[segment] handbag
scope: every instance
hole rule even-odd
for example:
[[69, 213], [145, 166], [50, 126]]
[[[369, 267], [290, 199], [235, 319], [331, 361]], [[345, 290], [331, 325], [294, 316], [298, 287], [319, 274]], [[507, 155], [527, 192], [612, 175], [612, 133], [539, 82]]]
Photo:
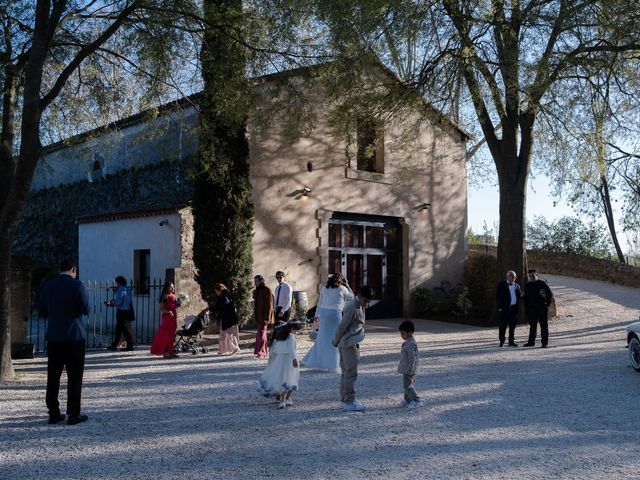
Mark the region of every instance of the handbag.
[[135, 321], [135, 311], [133, 307], [133, 306], [132, 302], [128, 311], [128, 317], [127, 321]]

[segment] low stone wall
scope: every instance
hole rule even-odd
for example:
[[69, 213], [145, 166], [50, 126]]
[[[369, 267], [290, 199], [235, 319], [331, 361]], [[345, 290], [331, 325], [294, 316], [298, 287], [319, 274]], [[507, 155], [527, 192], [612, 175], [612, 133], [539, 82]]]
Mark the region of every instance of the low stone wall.
[[[571, 254], [552, 253], [527, 250], [528, 265], [542, 273], [605, 281], [626, 286], [640, 288], [640, 268], [608, 260], [604, 260], [586, 256]], [[488, 253], [495, 256], [498, 252], [495, 247], [480, 245], [469, 245], [468, 254], [472, 255]]]

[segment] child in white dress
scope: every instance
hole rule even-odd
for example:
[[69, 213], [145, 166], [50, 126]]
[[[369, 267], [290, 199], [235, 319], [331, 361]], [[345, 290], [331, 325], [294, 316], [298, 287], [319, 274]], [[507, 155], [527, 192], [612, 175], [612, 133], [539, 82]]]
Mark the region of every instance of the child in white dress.
[[268, 364], [259, 381], [260, 386], [258, 390], [265, 397], [275, 396], [280, 402], [278, 408], [282, 409], [292, 405], [292, 394], [298, 389], [299, 375], [299, 367], [297, 359], [296, 342], [295, 334], [301, 329], [301, 323], [297, 320], [287, 322], [280, 322], [275, 326], [272, 338], [273, 342], [270, 347]]

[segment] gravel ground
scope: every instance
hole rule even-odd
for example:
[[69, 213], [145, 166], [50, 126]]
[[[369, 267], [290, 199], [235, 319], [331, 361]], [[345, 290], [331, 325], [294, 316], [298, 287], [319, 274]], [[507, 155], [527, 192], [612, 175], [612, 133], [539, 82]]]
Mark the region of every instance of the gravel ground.
[[[266, 362], [245, 351], [229, 358], [212, 355], [186, 356], [170, 361], [150, 357], [144, 350], [123, 353], [88, 352], [82, 403], [90, 421], [73, 427], [48, 425], [44, 403], [46, 358], [15, 362], [20, 379], [0, 387], [0, 479], [75, 479], [278, 478], [335, 479], [340, 478], [565, 479], [639, 478], [638, 432], [640, 416], [636, 396], [640, 386], [640, 375], [628, 366], [624, 326], [637, 319], [640, 301], [639, 289], [549, 275], [548, 280], [557, 297], [559, 317], [551, 321], [550, 349], [497, 348], [497, 330], [418, 320], [416, 336], [421, 350], [421, 371], [416, 385], [427, 406], [414, 412], [396, 407], [401, 397], [401, 377], [395, 373], [401, 341], [394, 321], [372, 321], [368, 326], [357, 384], [358, 398], [369, 407], [362, 413], [344, 413], [337, 408], [338, 375], [304, 370], [294, 406], [284, 411], [255, 393], [256, 382]], [[516, 341], [524, 344], [529, 327], [518, 326]], [[300, 358], [312, 343], [299, 338]]]

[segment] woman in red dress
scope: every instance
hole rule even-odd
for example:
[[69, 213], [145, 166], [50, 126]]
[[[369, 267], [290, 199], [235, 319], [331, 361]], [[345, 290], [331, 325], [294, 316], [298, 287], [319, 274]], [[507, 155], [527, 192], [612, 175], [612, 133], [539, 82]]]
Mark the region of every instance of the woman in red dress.
[[163, 358], [174, 358], [178, 357], [174, 350], [174, 343], [177, 324], [176, 317], [176, 308], [180, 306], [174, 293], [174, 285], [168, 281], [163, 287], [162, 293], [160, 299], [160, 310], [162, 317], [161, 324], [151, 344], [150, 353], [156, 355], [163, 355]]

